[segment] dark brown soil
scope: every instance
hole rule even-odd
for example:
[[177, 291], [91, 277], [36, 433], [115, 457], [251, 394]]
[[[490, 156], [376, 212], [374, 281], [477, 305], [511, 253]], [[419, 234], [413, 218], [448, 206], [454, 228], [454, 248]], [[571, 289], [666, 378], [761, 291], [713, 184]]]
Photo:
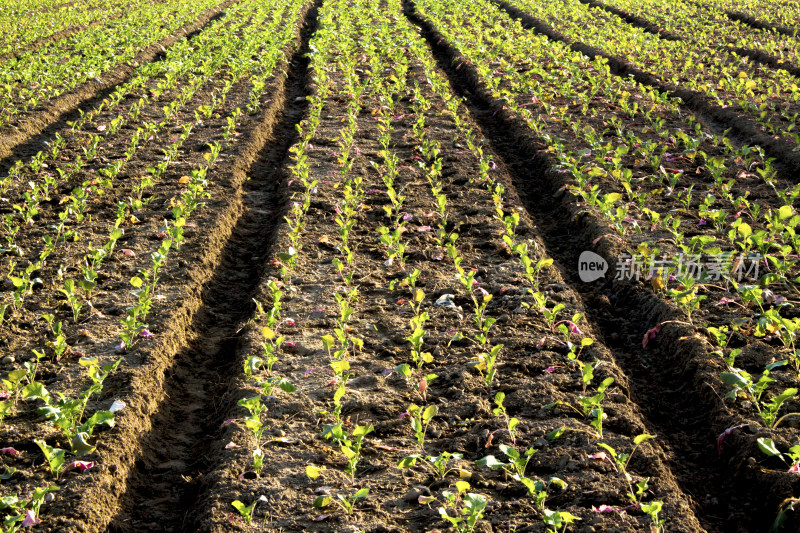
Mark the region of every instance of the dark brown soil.
[[[185, 229], [186, 243], [164, 270], [149, 330], [154, 334], [122, 353], [112, 334], [131, 299], [129, 279], [146, 266], [169, 212], [169, 200], [182, 192], [179, 179], [203, 160], [206, 143], [220, 140], [225, 114], [248, 103], [249, 81], [234, 86], [225, 104], [181, 150], [181, 158], [152, 189], [153, 202], [138, 214], [104, 268], [101, 287], [85, 320], [67, 329], [70, 350], [60, 361], [48, 356], [38, 378], [47, 386], [75, 394], [86, 380], [76, 360], [84, 354], [124, 362], [89, 408], [106, 409], [114, 399], [126, 402], [112, 429], [102, 429], [93, 469], [64, 473], [54, 500], [43, 505], [41, 531], [113, 532], [274, 531], [438, 531], [446, 527], [437, 509], [458, 477], [454, 472], [440, 478], [422, 466], [398, 469], [398, 460], [420, 451], [405, 413], [412, 402], [438, 407], [423, 447], [426, 454], [459, 453], [472, 490], [489, 498], [486, 516], [475, 531], [544, 531], [543, 514], [520, 484], [501, 472], [478, 467], [475, 462], [490, 453], [502, 459], [500, 444], [536, 449], [526, 472], [531, 478], [564, 480], [565, 489], [550, 489], [546, 507], [573, 513], [582, 519], [567, 530], [582, 533], [630, 533], [650, 530], [649, 518], [624, 495], [630, 486], [609, 462], [596, 459], [598, 439], [577, 402], [606, 377], [615, 378], [606, 395], [602, 441], [625, 453], [639, 433], [656, 435], [637, 450], [628, 467], [634, 482], [650, 479], [645, 501], [663, 500], [667, 532], [765, 532], [782, 500], [798, 494], [800, 479], [776, 460], [763, 460], [755, 439], [770, 435], [783, 450], [795, 443], [797, 421], [768, 432], [758, 424], [755, 410], [721, 401], [719, 369], [707, 332], [686, 323], [678, 309], [640, 282], [610, 279], [587, 284], [577, 278], [578, 254], [589, 249], [611, 259], [626, 249], [609, 225], [565, 193], [568, 178], [556, 172], [546, 145], [485, 89], [475, 68], [406, 0], [404, 16], [419, 29], [455, 94], [466, 99], [461, 111], [492, 166], [491, 178], [505, 187], [505, 207], [520, 213], [518, 236], [529, 242], [534, 257], [555, 259], [540, 275], [541, 289], [550, 302], [564, 303], [563, 318], [582, 312], [581, 335], [595, 339], [580, 360], [600, 362], [588, 390], [554, 328], [524, 306], [524, 269], [503, 241], [490, 190], [473, 180], [480, 172], [444, 102], [432, 91], [418, 58], [410, 58], [409, 86], [418, 81], [433, 107], [426, 112], [426, 134], [442, 146], [443, 185], [464, 266], [476, 272], [477, 286], [493, 296], [486, 314], [496, 319], [491, 342], [503, 344], [496, 381], [488, 385], [470, 364], [481, 351], [475, 343], [451, 340], [455, 331], [470, 332], [472, 302], [454, 276], [454, 267], [431, 233], [436, 206], [419, 162], [411, 95], [405, 94], [397, 104], [392, 143], [400, 168], [397, 184], [406, 196], [404, 210], [409, 216], [407, 272], [388, 264], [374, 230], [387, 222], [382, 207], [387, 203], [375, 110], [381, 105], [374, 95], [365, 96], [357, 121], [355, 175], [362, 175], [367, 193], [352, 234], [359, 297], [351, 329], [365, 344], [350, 360], [352, 374], [342, 408], [346, 429], [373, 424], [353, 480], [343, 474], [344, 455], [322, 436], [335, 389], [321, 337], [335, 328], [342, 279], [331, 261], [340, 255], [334, 214], [341, 201], [335, 140], [344, 124], [349, 100], [340, 71], [330, 70], [333, 90], [308, 151], [315, 187], [299, 262], [291, 277], [281, 281], [274, 257], [290, 245], [284, 215], [301, 185], [290, 178], [290, 148], [298, 139], [296, 127], [307, 114], [306, 96], [315, 92], [307, 57], [323, 0], [306, 4], [294, 36], [261, 99], [261, 112], [242, 117], [238, 137], [210, 176], [210, 200]], [[241, 369], [247, 357], [261, 352], [262, 330], [255, 302], [268, 302], [270, 281], [282, 284], [286, 343], [274, 371], [298, 388], [265, 397], [264, 469], [252, 472], [253, 438], [244, 425], [240, 399], [259, 393]], [[1, 167], [34, 154], [42, 141], [68, 129], [66, 121], [104, 96], [132, 72], [121, 65], [95, 83], [57, 99], [0, 142]], [[0, 497], [14, 491], [24, 495], [53, 481], [33, 438], [59, 443], [60, 434], [37, 417], [35, 405], [26, 402], [0, 426], [0, 446], [17, 448], [19, 455], [0, 454], [0, 465], [19, 469], [11, 481], [0, 481]], [[425, 347], [435, 358], [423, 370], [437, 374], [424, 398], [393, 369], [409, 361], [409, 290], [389, 285], [417, 267], [427, 313]], [[48, 281], [5, 326], [0, 355], [23, 360], [52, 337], [36, 314], [56, 308], [57, 318], [68, 322], [69, 308], [55, 305], [56, 283]], [[123, 187], [95, 201], [81, 241], [62, 245], [71, 269], [105, 236]], [[43, 208], [37, 226], [21, 230], [20, 247], [27, 251], [38, 249], [47, 224], [58, 221], [59, 202], [76, 183], [69, 183]], [[118, 179], [130, 184], [180, 131], [177, 126], [161, 133]], [[755, 372], [777, 356], [769, 340], [742, 339], [741, 365]], [[161, 49], [197, 31], [232, 4], [230, 0], [136, 57], [139, 62], [156, 60]], [[358, 487], [371, 491], [350, 514], [311, 506], [318, 494], [352, 494]], [[694, 98], [684, 99], [710, 127], [745, 123]], [[515, 441], [492, 408], [496, 392], [504, 392], [509, 415], [519, 419]], [[202, 89], [175, 122], [190, 120], [199, 105], [209, 104], [222, 79]], [[735, 310], [705, 305], [695, 323], [724, 323], [736, 317]], [[106, 160], [119, 158], [127, 131], [107, 139]], [[247, 525], [230, 504], [257, 502], [254, 522]], [[738, 185], [769, 204], [764, 186], [745, 178]], [[781, 181], [786, 182], [798, 158], [783, 154]], [[447, 293], [461, 311], [432, 304]], [[317, 480], [305, 475], [308, 464], [326, 468]], [[797, 383], [789, 372], [774, 374], [783, 386]], [[643, 334], [658, 325], [658, 337], [643, 347]], [[142, 112], [156, 117], [163, 102], [155, 101]], [[652, 209], [672, 210], [671, 202], [653, 199]], [[67, 159], [81, 153], [77, 142], [64, 148]], [[370, 65], [368, 57], [356, 58], [361, 77]], [[734, 426], [720, 451], [716, 437]], [[55, 281], [54, 265], [37, 275]], [[709, 302], [729, 293], [709, 288]], [[627, 76], [629, 68], [612, 62], [615, 73]], [[554, 440], [546, 437], [560, 427], [566, 431]], [[739, 135], [754, 134], [747, 120]], [[10, 203], [19, 199], [23, 191], [10, 191]], [[438, 498], [429, 504], [419, 502], [419, 495]]]

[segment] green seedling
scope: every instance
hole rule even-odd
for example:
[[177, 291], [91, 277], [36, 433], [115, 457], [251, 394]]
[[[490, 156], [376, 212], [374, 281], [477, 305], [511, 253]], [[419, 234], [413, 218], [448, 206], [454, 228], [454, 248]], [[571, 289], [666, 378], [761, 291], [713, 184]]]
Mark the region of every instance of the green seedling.
[[543, 523], [548, 527], [548, 532], [555, 533], [564, 533], [566, 530], [569, 524], [582, 519], [566, 511], [555, 511], [547, 509], [543, 509]]
[[31, 496], [29, 501], [22, 500], [15, 494], [9, 494], [0, 498], [0, 514], [5, 515], [0, 523], [0, 532], [5, 533], [14, 533], [23, 528], [31, 527], [37, 523], [41, 507], [48, 493], [60, 490], [58, 486], [53, 485], [45, 488], [37, 487]]
[[103, 382], [121, 363], [121, 359], [111, 364], [101, 366], [96, 358], [83, 358], [79, 359], [79, 364], [87, 368], [87, 373], [93, 383], [85, 390], [81, 391], [78, 398], [70, 398], [59, 392], [56, 401], [41, 383], [35, 382], [25, 387], [22, 394], [23, 399], [41, 399], [46, 405], [38, 410], [39, 414], [44, 415], [68, 439], [73, 453], [80, 455], [92, 453], [96, 448], [88, 442], [94, 430], [99, 425], [114, 426], [114, 413], [105, 410], [97, 411], [85, 421], [82, 421], [86, 407], [91, 396], [100, 393], [103, 388]]
[[757, 438], [758, 447], [761, 451], [768, 456], [773, 457], [777, 457], [783, 461], [788, 466], [790, 472], [800, 472], [800, 444], [797, 444], [791, 447], [787, 453], [781, 453], [778, 449], [773, 440], [767, 437]]
[[605, 396], [606, 389], [614, 382], [614, 378], [608, 377], [598, 386], [596, 395], [590, 396], [579, 396], [578, 399], [581, 405], [584, 415], [592, 419], [590, 423], [598, 433], [598, 438], [603, 439], [603, 421], [606, 417], [602, 407], [601, 403]]
[[248, 525], [252, 522], [255, 508], [258, 502], [267, 502], [267, 498], [262, 495], [249, 506], [238, 500], [233, 501], [231, 505], [236, 509]]
[[724, 372], [720, 374], [721, 381], [733, 388], [723, 397], [727, 399], [734, 399], [740, 396], [747, 398], [756, 408], [766, 427], [771, 428], [775, 427], [779, 422], [777, 415], [783, 403], [797, 394], [798, 390], [794, 388], [787, 389], [770, 400], [761, 400], [770, 383], [776, 381], [768, 375], [775, 369], [788, 363], [784, 360], [767, 365], [758, 380], [754, 382], [753, 377], [747, 372], [741, 369], [731, 368], [729, 372]]
[[262, 402], [260, 394], [249, 398], [240, 399], [237, 403], [240, 406], [248, 410], [249, 416], [244, 419], [245, 426], [249, 429], [256, 439], [257, 444], [261, 442], [261, 438], [265, 429], [263, 424], [261, 421], [261, 413], [263, 413], [266, 408]]
[[437, 456], [424, 455], [420, 454], [413, 454], [400, 460], [397, 465], [401, 469], [413, 467], [419, 462], [431, 470], [439, 479], [443, 479], [450, 473], [458, 473], [460, 477], [470, 477], [470, 472], [456, 467], [449, 467], [450, 461], [458, 461], [463, 458], [462, 454], [446, 452], [442, 452], [442, 454]]
[[470, 366], [478, 370], [483, 378], [487, 387], [491, 387], [493, 381], [496, 373], [497, 358], [504, 344], [497, 344], [490, 347], [489, 351], [480, 353], [477, 356], [477, 360], [469, 363]]
[[322, 434], [323, 438], [335, 440], [340, 446], [340, 448], [347, 461], [347, 466], [345, 470], [349, 475], [353, 482], [355, 478], [356, 468], [357, 463], [360, 458], [364, 439], [367, 434], [371, 433], [374, 429], [373, 425], [365, 426], [356, 426], [351, 434], [348, 436], [342, 426], [342, 422], [334, 425], [325, 425]]
[[655, 438], [653, 435], [645, 434], [640, 434], [634, 438], [634, 446], [630, 453], [617, 453], [615, 449], [606, 443], [598, 443], [596, 444], [608, 453], [606, 457], [601, 456], [597, 458], [603, 459], [604, 458], [609, 460], [615, 468], [624, 478], [629, 487], [629, 491], [626, 496], [635, 503], [639, 503], [647, 488], [647, 479], [641, 481], [636, 484], [637, 488], [634, 492], [632, 485], [632, 478], [628, 472], [628, 465], [636, 449], [645, 441]]
[[66, 455], [66, 450], [50, 446], [44, 441], [39, 439], [33, 440], [39, 447], [43, 453], [48, 463], [48, 465], [55, 478], [58, 479], [65, 468], [66, 464], [65, 453]]
[[494, 401], [496, 406], [492, 411], [494, 416], [498, 417], [502, 417], [505, 419], [507, 428], [513, 444], [516, 445], [516, 428], [520, 421], [514, 417], [509, 417], [506, 409], [503, 404], [505, 397], [505, 393], [499, 391], [495, 396]]
[[[488, 501], [485, 496], [478, 494], [465, 492], [470, 489], [470, 484], [465, 481], [461, 480], [456, 482], [456, 492], [447, 491], [442, 492], [445, 499], [445, 506], [438, 509], [439, 513], [442, 519], [450, 523], [460, 533], [471, 533], [484, 515], [484, 511], [488, 503]], [[448, 510], [450, 510], [457, 516], [450, 516]]]
[[662, 510], [663, 506], [663, 502], [659, 501], [653, 501], [646, 504], [640, 504], [640, 509], [649, 516], [653, 527], [656, 533], [663, 531], [663, 527], [666, 519], [660, 519], [659, 514]]
[[423, 408], [415, 404], [410, 404], [406, 412], [409, 419], [420, 449], [424, 450], [424, 442], [427, 429], [433, 417], [437, 415], [438, 409], [435, 405], [431, 405], [423, 409]]
[[438, 375], [431, 373], [419, 378], [420, 379], [415, 378], [414, 373], [411, 368], [407, 363], [403, 363], [394, 367], [393, 371], [403, 376], [406, 381], [406, 383], [412, 385], [415, 391], [419, 394], [423, 401], [426, 401], [427, 397], [427, 391], [430, 384], [434, 379], [438, 378]]
[[506, 456], [510, 460], [506, 463], [499, 460], [493, 455], [489, 455], [475, 462], [479, 466], [502, 470], [514, 479], [518, 481], [525, 477], [525, 471], [532, 455], [539, 451], [534, 448], [530, 448], [521, 454], [516, 448], [501, 443], [498, 447]]
[[360, 499], [366, 498], [369, 492], [368, 488], [363, 488], [348, 496], [341, 494], [337, 494], [335, 500], [329, 495], [323, 495], [319, 496], [315, 499], [313, 504], [314, 508], [322, 509], [328, 506], [332, 503], [336, 503], [347, 515], [352, 514], [356, 503]]

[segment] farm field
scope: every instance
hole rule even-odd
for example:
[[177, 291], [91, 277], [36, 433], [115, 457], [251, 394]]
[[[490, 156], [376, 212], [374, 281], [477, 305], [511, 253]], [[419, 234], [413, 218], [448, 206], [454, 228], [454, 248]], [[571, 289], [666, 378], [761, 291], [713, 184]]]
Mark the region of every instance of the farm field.
[[85, 532], [361, 531], [556, 532], [756, 532], [800, 530], [800, 321], [799, 214], [800, 6], [796, 1], [536, 0], [159, 0], [7, 0], [0, 16], [0, 350], [0, 531]]

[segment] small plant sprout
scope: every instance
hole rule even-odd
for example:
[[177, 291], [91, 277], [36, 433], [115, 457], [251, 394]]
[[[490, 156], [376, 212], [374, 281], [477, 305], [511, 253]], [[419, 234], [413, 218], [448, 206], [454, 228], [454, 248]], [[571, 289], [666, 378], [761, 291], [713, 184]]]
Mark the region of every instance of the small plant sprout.
[[663, 502], [659, 501], [651, 501], [653, 502], [640, 504], [640, 509], [650, 517], [653, 528], [656, 533], [663, 531], [663, 527], [666, 519], [660, 519], [659, 514], [662, 510], [663, 506]]
[[630, 453], [619, 453], [607, 443], [596, 443], [606, 452], [601, 452], [597, 454], [590, 456], [590, 459], [602, 460], [606, 460], [613, 466], [616, 471], [622, 475], [629, 488], [627, 496], [634, 504], [639, 504], [646, 491], [647, 491], [649, 478], [646, 478], [636, 483], [635, 491], [632, 484], [633, 480], [628, 471], [628, 465], [636, 449], [645, 441], [655, 438], [653, 435], [645, 434], [640, 434], [634, 438], [634, 446]]
[[528, 490], [529, 496], [534, 499], [537, 507], [543, 510], [545, 509], [545, 503], [550, 487], [554, 486], [563, 491], [567, 488], [567, 483], [558, 477], [551, 477], [546, 483], [541, 480], [536, 480], [526, 477], [524, 477], [519, 480]]
[[777, 457], [783, 461], [789, 468], [790, 472], [800, 473], [800, 444], [796, 444], [790, 448], [788, 452], [784, 454], [779, 451], [773, 440], [767, 437], [757, 438], [758, 447], [761, 451], [768, 456], [773, 457]]
[[503, 404], [505, 397], [505, 393], [499, 391], [495, 396], [494, 401], [496, 406], [492, 411], [494, 416], [504, 418], [506, 422], [507, 428], [513, 444], [516, 445], [516, 428], [519, 423], [518, 419], [513, 417], [509, 417], [506, 409]]
[[255, 437], [258, 446], [261, 441], [261, 437], [265, 429], [261, 420], [261, 414], [266, 408], [261, 401], [261, 395], [257, 395], [252, 397], [238, 400], [238, 405], [247, 409], [249, 416], [244, 419], [245, 426], [248, 428]]
[[603, 438], [603, 421], [607, 416], [604, 412], [601, 403], [605, 396], [606, 389], [614, 382], [614, 378], [608, 377], [598, 386], [596, 394], [592, 396], [578, 396], [584, 415], [592, 419], [590, 423], [597, 431], [599, 440]]
[[508, 475], [518, 481], [525, 477], [525, 471], [529, 462], [531, 457], [538, 451], [534, 448], [530, 448], [523, 453], [521, 453], [513, 447], [500, 443], [499, 448], [506, 456], [510, 460], [506, 463], [499, 460], [493, 455], [486, 456], [475, 463], [479, 466], [495, 469], [501, 469]]
[[409, 417], [411, 425], [418, 443], [420, 449], [424, 450], [424, 442], [428, 426], [433, 418], [438, 412], [438, 408], [434, 405], [430, 405], [424, 409], [416, 404], [411, 404], [404, 415]]
[[472, 476], [469, 471], [456, 467], [450, 467], [451, 461], [458, 461], [463, 458], [462, 454], [446, 452], [442, 452], [442, 454], [437, 456], [433, 456], [418, 454], [413, 454], [400, 460], [397, 465], [401, 469], [413, 467], [419, 461], [433, 472], [439, 479], [444, 479], [449, 473], [458, 473], [459, 477], [466, 478]]
[[356, 503], [360, 499], [366, 498], [370, 490], [366, 488], [361, 488], [351, 495], [347, 496], [342, 494], [337, 494], [335, 500], [329, 495], [320, 495], [315, 499], [313, 504], [314, 508], [322, 509], [328, 506], [332, 503], [336, 503], [347, 515], [352, 514]]
[[348, 436], [340, 423], [333, 425], [325, 425], [322, 436], [327, 439], [331, 439], [335, 441], [340, 445], [340, 449], [345, 457], [347, 461], [346, 473], [350, 476], [351, 482], [354, 482], [357, 462], [359, 461], [364, 438], [375, 429], [372, 425], [366, 426], [356, 426], [351, 434]]
[[45, 441], [38, 439], [34, 440], [34, 441], [43, 453], [50, 469], [57, 480], [66, 467], [66, 450], [50, 446]]
[[543, 509], [543, 523], [548, 527], [548, 532], [555, 533], [564, 533], [569, 525], [575, 521], [580, 520], [580, 518], [566, 511], [555, 511], [547, 509]]
[[39, 515], [41, 507], [48, 493], [60, 490], [58, 486], [53, 485], [45, 488], [37, 487], [28, 501], [21, 499], [15, 494], [10, 494], [0, 498], [0, 515], [2, 518], [0, 529], [3, 533], [14, 533], [21, 528], [28, 528], [40, 523]]
[[266, 496], [262, 495], [257, 499], [249, 506], [238, 500], [233, 501], [231, 504], [239, 513], [248, 525], [252, 522], [255, 508], [258, 502], [267, 502]]
[[260, 474], [262, 467], [263, 469], [264, 454], [260, 447], [258, 447], [253, 450], [252, 454], [253, 458], [253, 471], [258, 475]]
[[739, 396], [745, 397], [755, 406], [766, 427], [772, 428], [778, 425], [787, 415], [778, 420], [777, 415], [783, 403], [797, 394], [798, 390], [794, 388], [787, 389], [770, 400], [761, 400], [770, 383], [776, 381], [768, 375], [775, 369], [788, 363], [784, 360], [767, 365], [758, 380], [754, 382], [753, 377], [746, 371], [735, 368], [730, 368], [731, 372], [724, 372], [720, 374], [722, 382], [733, 388], [725, 395], [724, 399], [734, 399]]
[[782, 530], [789, 519], [789, 513], [800, 509], [800, 498], [791, 497], [784, 500], [781, 504], [779, 510], [773, 523], [769, 530], [769, 533], [776, 533]]
[[37, 411], [46, 417], [69, 441], [72, 452], [79, 455], [91, 453], [96, 449], [88, 441], [96, 426], [104, 424], [110, 427], [114, 427], [114, 415], [111, 411], [101, 410], [96, 412], [84, 422], [83, 418], [90, 396], [102, 392], [104, 379], [120, 365], [121, 359], [111, 364], [100, 366], [97, 359], [84, 357], [79, 360], [79, 364], [87, 368], [87, 373], [93, 383], [85, 390], [81, 391], [78, 398], [71, 398], [59, 392], [57, 401], [39, 382], [34, 382], [24, 388], [22, 397], [26, 399], [41, 399], [46, 405]]
[[497, 344], [490, 347], [488, 352], [482, 352], [477, 355], [477, 360], [469, 363], [470, 366], [478, 370], [483, 378], [487, 387], [491, 387], [493, 381], [497, 370], [496, 366], [499, 353], [503, 347], [503, 344]]
[[432, 373], [416, 378], [411, 366], [406, 363], [403, 363], [393, 368], [393, 371], [401, 375], [405, 379], [407, 384], [413, 386], [414, 390], [419, 394], [423, 401], [426, 401], [428, 388], [431, 382], [439, 376]]
[[[482, 518], [488, 502], [485, 496], [474, 493], [468, 493], [470, 486], [468, 482], [460, 480], [455, 483], [456, 492], [448, 491], [444, 491], [443, 495], [445, 499], [444, 507], [439, 507], [439, 513], [442, 518], [453, 526], [460, 533], [471, 533]], [[450, 516], [451, 511], [456, 516]]]
[[327, 467], [323, 466], [319, 467], [312, 464], [306, 466], [306, 474], [310, 479], [314, 480], [318, 479], [321, 475], [323, 471], [327, 470]]
[[667, 293], [674, 303], [680, 307], [685, 312], [690, 323], [692, 323], [692, 313], [700, 308], [700, 303], [707, 298], [705, 295], [698, 295], [698, 290], [703, 285], [696, 285], [693, 277], [687, 275], [679, 279], [681, 286], [679, 289], [669, 289]]

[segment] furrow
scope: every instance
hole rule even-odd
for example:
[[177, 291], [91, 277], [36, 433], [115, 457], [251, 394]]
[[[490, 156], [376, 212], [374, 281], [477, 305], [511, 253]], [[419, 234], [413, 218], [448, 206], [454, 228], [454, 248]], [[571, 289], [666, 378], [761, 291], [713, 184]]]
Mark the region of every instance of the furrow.
[[795, 37], [797, 34], [797, 29], [794, 29], [777, 24], [773, 24], [760, 20], [757, 18], [742, 12], [724, 11], [724, 14], [732, 20], [738, 21], [757, 29], [777, 32], [777, 33], [791, 37]]
[[[583, 3], [596, 8], [604, 10], [620, 18], [631, 25], [638, 27], [665, 40], [672, 41], [681, 41], [685, 40], [690, 43], [694, 41], [662, 29], [645, 19], [632, 14], [613, 6], [608, 5], [596, 0], [579, 0]], [[725, 48], [741, 56], [747, 57], [754, 61], [766, 66], [777, 69], [783, 69], [795, 76], [800, 76], [800, 68], [782, 63], [774, 56], [759, 50], [755, 50], [747, 48], [729, 46]], [[695, 41], [694, 44], [700, 44]]]
[[[582, 297], [587, 317], [629, 379], [631, 397], [644, 413], [649, 430], [657, 434], [671, 472], [684, 492], [704, 530], [711, 532], [749, 532], [763, 530], [774, 518], [774, 513], [781, 501], [796, 491], [796, 487], [780, 485], [759, 470], [748, 458], [753, 456], [754, 427], [745, 427], [726, 442], [728, 453], [718, 455], [717, 436], [737, 420], [727, 410], [711, 384], [713, 376], [708, 345], [695, 336], [693, 328], [666, 322], [680, 319], [679, 313], [656, 296], [630, 281], [610, 279], [589, 284], [577, 279], [578, 256], [584, 250], [593, 250], [605, 257], [614, 257], [623, 252], [607, 225], [580, 210], [565, 191], [566, 179], [550, 170], [555, 163], [545, 152], [542, 141], [534, 137], [524, 124], [506, 112], [502, 103], [493, 99], [481, 84], [476, 69], [463, 62], [460, 55], [431, 24], [417, 13], [411, 0], [407, 0], [407, 14], [420, 28], [457, 94], [465, 98], [471, 113], [496, 152], [510, 170], [517, 190], [527, 210], [537, 222], [546, 247], [571, 288]], [[662, 325], [657, 341], [643, 348], [642, 339], [645, 332], [658, 324]]]
[[726, 130], [728, 136], [741, 144], [760, 145], [770, 157], [774, 158], [788, 176], [800, 169], [800, 152], [793, 151], [795, 147], [785, 140], [773, 137], [763, 133], [761, 127], [748, 117], [732, 108], [723, 108], [709, 102], [707, 98], [698, 92], [664, 83], [652, 74], [630, 65], [616, 57], [596, 48], [567, 38], [542, 21], [503, 0], [492, 0], [513, 18], [518, 20], [527, 28], [545, 36], [552, 40], [566, 44], [572, 50], [591, 57], [599, 56], [607, 60], [612, 73], [622, 77], [629, 77], [642, 84], [652, 87], [673, 97], [680, 98], [685, 106], [697, 114], [706, 126], [719, 134]]
[[665, 40], [674, 41], [680, 41], [684, 39], [680, 36], [660, 28], [654, 24], [641, 17], [634, 15], [616, 7], [605, 4], [596, 0], [579, 0], [583, 3], [592, 7], [604, 10], [622, 19], [626, 22], [640, 28]]
[[[163, 333], [135, 351], [144, 364], [127, 383], [114, 384], [116, 397], [123, 399], [128, 406], [118, 414], [116, 428], [98, 447], [99, 462], [102, 466], [79, 487], [70, 487], [68, 494], [56, 501], [54, 531], [195, 531], [184, 524], [194, 505], [206, 463], [201, 451], [219, 423], [215, 416], [230, 373], [241, 323], [252, 313], [250, 294], [255, 289], [267, 257], [274, 230], [283, 213], [277, 168], [292, 140], [287, 137], [304, 113], [305, 66], [309, 28], [315, 22], [316, 8], [308, 4], [301, 15], [294, 41], [284, 51], [289, 60], [277, 66], [273, 78], [264, 95], [268, 104], [249, 122], [243, 143], [217, 171], [229, 192], [198, 220], [198, 227], [212, 228], [195, 243], [187, 243], [187, 256], [176, 265], [179, 270], [186, 264], [196, 265], [175, 299], [178, 304], [159, 327]], [[69, 501], [68, 508], [57, 503]]]
[[204, 12], [192, 23], [185, 25], [169, 36], [149, 46], [143, 50], [128, 63], [119, 64], [114, 68], [95, 79], [87, 82], [64, 94], [42, 104], [42, 109], [23, 120], [9, 132], [0, 133], [0, 168], [6, 168], [16, 160], [36, 153], [40, 148], [40, 136], [45, 130], [61, 127], [84, 106], [91, 106], [100, 101], [113, 91], [115, 87], [129, 79], [135, 71], [134, 66], [154, 61], [168, 47], [183, 38], [190, 38], [211, 22], [222, 15], [225, 9], [238, 0], [225, 0], [217, 6]]

